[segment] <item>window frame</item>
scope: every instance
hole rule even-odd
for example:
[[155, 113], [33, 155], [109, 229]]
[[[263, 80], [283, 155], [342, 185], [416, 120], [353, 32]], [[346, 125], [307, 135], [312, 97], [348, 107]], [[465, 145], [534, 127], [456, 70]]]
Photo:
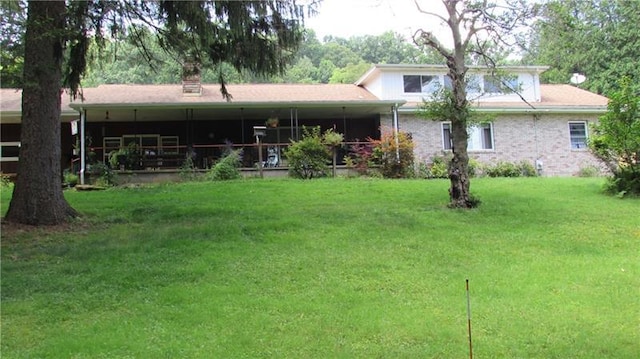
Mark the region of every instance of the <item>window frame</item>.
[[[0, 143], [0, 162], [15, 162], [19, 161], [20, 154], [21, 142], [19, 141], [4, 141]], [[7, 156], [7, 152], [9, 152], [10, 156]], [[12, 156], [14, 154], [17, 156]], [[3, 147], [5, 148], [3, 151]]]
[[497, 75], [485, 74], [482, 79], [483, 81], [483, 91], [484, 93], [497, 95], [513, 93], [513, 91], [517, 91], [518, 87], [519, 87], [518, 76], [514, 75], [503, 75], [501, 76]]
[[[469, 126], [468, 130], [467, 151], [473, 151], [477, 152], [482, 151], [495, 151], [495, 138], [493, 122], [483, 122]], [[441, 122], [441, 133], [442, 149], [446, 151], [451, 151], [453, 146], [451, 135], [451, 121]], [[485, 135], [487, 130], [489, 130], [489, 142]], [[473, 146], [476, 143], [480, 143], [482, 147], [480, 148]], [[475, 136], [477, 141], [475, 141], [471, 138]]]
[[[569, 141], [571, 150], [588, 150], [588, 141], [589, 137], [588, 126], [588, 121], [568, 121], [569, 133]], [[573, 139], [577, 137], [572, 133], [573, 128], [571, 127], [574, 125], [582, 125], [584, 132], [583, 141], [579, 142], [575, 142]], [[576, 144], [581, 143], [584, 147], [576, 146], [575, 147], [574, 143]]]
[[[404, 74], [403, 77], [403, 94], [431, 94], [437, 91], [442, 85], [440, 78], [440, 75], [424, 75], [420, 74], [408, 75]], [[413, 88], [413, 90], [408, 87], [408, 78], [413, 78], [410, 84]]]

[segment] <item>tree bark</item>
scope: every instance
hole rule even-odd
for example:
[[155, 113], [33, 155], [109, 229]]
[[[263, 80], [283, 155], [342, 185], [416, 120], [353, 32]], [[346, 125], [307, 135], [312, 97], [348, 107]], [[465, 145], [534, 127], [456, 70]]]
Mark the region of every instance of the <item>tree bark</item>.
[[450, 190], [449, 188], [450, 202], [449, 206], [455, 208], [470, 208], [475, 207], [470, 194], [470, 180], [468, 164], [469, 160], [467, 149], [468, 141], [468, 134], [467, 130], [468, 122], [468, 103], [466, 97], [466, 85], [465, 81], [466, 71], [466, 65], [458, 63], [454, 68], [456, 71], [451, 70], [449, 76], [452, 78], [453, 86], [452, 100], [454, 109], [454, 118], [451, 119], [451, 126], [452, 148], [453, 156], [450, 163], [449, 168]]
[[25, 35], [25, 45], [24, 82], [22, 98], [22, 108], [21, 143], [16, 183], [6, 217], [7, 221], [33, 225], [53, 225], [60, 224], [77, 215], [76, 211], [67, 203], [63, 195], [61, 183], [61, 85], [66, 6], [64, 1], [30, 1], [28, 8], [27, 28]]

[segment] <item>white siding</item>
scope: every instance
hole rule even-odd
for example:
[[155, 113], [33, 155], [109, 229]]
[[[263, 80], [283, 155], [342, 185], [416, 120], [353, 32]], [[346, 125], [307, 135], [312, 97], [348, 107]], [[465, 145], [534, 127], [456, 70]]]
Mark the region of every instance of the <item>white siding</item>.
[[[422, 102], [423, 99], [430, 100], [429, 94], [419, 93], [404, 93], [404, 87], [403, 76], [410, 75], [437, 76], [444, 86], [445, 71], [422, 71], [419, 69], [406, 69], [402, 70], [388, 69], [383, 69], [367, 81], [365, 88], [382, 100], [396, 100], [400, 99], [409, 102]], [[520, 95], [529, 102], [540, 102], [539, 76], [534, 73], [518, 73], [517, 78]], [[518, 102], [522, 101], [519, 95], [514, 93], [508, 94], [490, 94], [475, 92], [469, 92], [469, 99], [473, 101], [492, 102]], [[470, 76], [478, 76], [478, 80], [482, 85], [482, 74], [477, 72], [471, 73], [470, 71]]]

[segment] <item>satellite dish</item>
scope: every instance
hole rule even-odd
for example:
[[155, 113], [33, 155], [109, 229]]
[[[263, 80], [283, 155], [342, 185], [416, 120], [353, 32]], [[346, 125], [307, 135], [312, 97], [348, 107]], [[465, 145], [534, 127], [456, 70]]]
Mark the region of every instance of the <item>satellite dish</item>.
[[573, 73], [570, 79], [570, 82], [573, 84], [578, 85], [582, 83], [586, 80], [586, 77], [583, 75], [579, 73]]

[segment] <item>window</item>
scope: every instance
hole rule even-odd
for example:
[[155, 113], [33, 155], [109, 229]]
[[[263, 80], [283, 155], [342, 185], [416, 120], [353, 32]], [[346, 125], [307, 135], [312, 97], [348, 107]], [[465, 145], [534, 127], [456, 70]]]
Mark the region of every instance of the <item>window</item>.
[[403, 75], [404, 89], [404, 93], [431, 93], [436, 91], [441, 85], [438, 76], [414, 75]]
[[[467, 149], [471, 151], [478, 150], [491, 150], [494, 148], [493, 143], [492, 123], [483, 123], [481, 124], [475, 125], [468, 128], [468, 145]], [[453, 146], [451, 132], [451, 123], [442, 123], [442, 130], [443, 150], [451, 150]]]
[[177, 136], [161, 136], [160, 139], [160, 148], [159, 153], [162, 154], [178, 154], [179, 152], [179, 137]]
[[453, 146], [451, 134], [451, 124], [449, 123], [442, 123], [442, 128], [443, 148], [445, 150], [452, 150]]
[[21, 143], [17, 141], [10, 142], [0, 142], [0, 162], [14, 162], [19, 160], [19, 155]]
[[569, 122], [569, 127], [571, 146], [572, 149], [583, 149], [587, 148], [587, 126], [586, 122]]
[[484, 85], [484, 93], [492, 93], [499, 94], [512, 92], [518, 89], [518, 80], [516, 76], [504, 76], [486, 75], [483, 77]]
[[453, 82], [452, 78], [448, 75], [446, 75], [443, 77], [444, 81], [444, 88], [448, 90], [452, 90], [453, 88]]

